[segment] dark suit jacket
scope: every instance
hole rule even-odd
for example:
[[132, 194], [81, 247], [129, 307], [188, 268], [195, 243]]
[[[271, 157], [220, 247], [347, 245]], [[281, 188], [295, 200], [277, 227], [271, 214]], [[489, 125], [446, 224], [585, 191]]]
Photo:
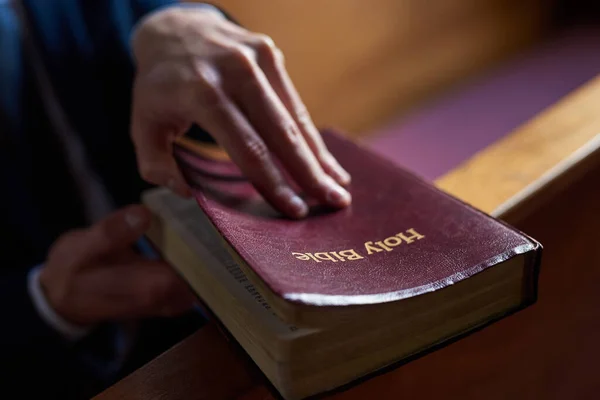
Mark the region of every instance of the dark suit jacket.
[[[29, 56], [24, 49], [19, 20], [7, 5], [0, 2], [0, 291], [0, 387], [4, 390], [17, 379], [26, 377], [18, 398], [32, 398], [42, 394], [47, 398], [72, 398], [96, 390], [106, 383], [81, 359], [84, 346], [99, 349], [98, 345], [90, 346], [91, 341], [103, 342], [101, 333], [76, 346], [66, 343], [37, 317], [26, 290], [26, 276], [30, 268], [44, 261], [48, 248], [59, 235], [67, 230], [85, 225], [82, 206], [64, 161], [64, 153], [56, 138], [40, 96]], [[25, 14], [33, 27], [32, 37], [40, 49], [43, 63], [48, 73], [61, 105], [69, 117], [74, 129], [81, 137], [88, 159], [117, 206], [138, 202], [140, 192], [148, 186], [138, 176], [133, 149], [128, 133], [133, 69], [129, 46], [131, 28], [145, 13], [177, 1], [168, 0], [23, 0]]]

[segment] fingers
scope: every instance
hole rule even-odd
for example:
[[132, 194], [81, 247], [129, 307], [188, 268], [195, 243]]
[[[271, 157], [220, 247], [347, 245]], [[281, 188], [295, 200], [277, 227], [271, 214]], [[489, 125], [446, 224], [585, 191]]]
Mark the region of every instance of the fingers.
[[107, 290], [104, 297], [109, 314], [116, 318], [137, 318], [147, 316], [172, 316], [188, 310], [192, 307], [196, 299], [186, 284], [174, 271], [169, 265], [161, 261], [140, 260], [136, 263], [130, 263], [126, 265], [117, 265], [104, 269], [102, 277], [98, 277], [98, 281], [105, 281]]
[[44, 267], [40, 274], [40, 283], [49, 302], [55, 311], [67, 320], [80, 325], [88, 325], [110, 320], [151, 316], [169, 316], [185, 311], [191, 307], [195, 298], [173, 269], [162, 261], [150, 260], [136, 253], [131, 246], [148, 228], [150, 223], [150, 213], [144, 206], [134, 205], [125, 208], [112, 214], [89, 229], [76, 231], [63, 235], [52, 248]]
[[349, 193], [330, 177], [324, 170], [299, 129], [296, 123], [271, 86], [268, 80], [262, 71], [250, 57], [241, 52], [241, 57], [247, 61], [238, 61], [239, 69], [234, 73], [238, 80], [236, 86], [226, 88], [243, 110], [249, 121], [260, 135], [270, 151], [274, 153], [290, 173], [292, 177], [306, 193], [315, 198], [321, 203], [336, 207], [346, 207], [351, 201]]
[[100, 321], [135, 319], [159, 316], [173, 316], [189, 310], [193, 307], [196, 298], [184, 282], [172, 269], [169, 265], [161, 261], [146, 260], [140, 257], [135, 261], [130, 260], [125, 264], [114, 264], [89, 270], [79, 278], [77, 289], [78, 293], [72, 293], [73, 297], [79, 299], [77, 304], [69, 313], [70, 318], [82, 324], [96, 323]]
[[277, 209], [281, 210], [292, 218], [300, 218], [306, 215], [308, 209], [305, 203], [291, 188], [275, 164], [268, 146], [236, 105], [232, 102], [219, 85], [210, 77], [214, 73], [209, 65], [198, 65], [200, 75], [204, 80], [199, 89], [199, 106], [198, 116], [229, 154], [231, 158], [240, 168], [263, 196], [267, 200]]
[[91, 261], [103, 256], [107, 256], [121, 251], [132, 245], [149, 227], [151, 220], [151, 214], [146, 208], [140, 205], [132, 205], [115, 212], [88, 229], [74, 232], [61, 239], [58, 251], [65, 254], [54, 254], [52, 258], [61, 260], [72, 265], [84, 266]]
[[327, 148], [320, 134], [312, 121], [310, 116], [285, 68], [283, 54], [269, 37], [264, 35], [252, 35], [249, 40], [249, 44], [256, 52], [259, 65], [266, 76], [275, 93], [283, 103], [295, 122], [325, 172], [334, 178], [340, 185], [346, 185], [350, 183], [351, 177], [332, 155]]
[[307, 204], [293, 191], [275, 162], [279, 162], [303, 191], [323, 204], [341, 208], [351, 203], [351, 196], [342, 186], [350, 181], [349, 175], [331, 155], [310, 118], [283, 65], [280, 52], [267, 37], [254, 34], [223, 19], [209, 18], [205, 14], [172, 12], [163, 14], [144, 24], [145, 29], [140, 29], [134, 42], [137, 72], [134, 88], [131, 135], [135, 145], [139, 168], [143, 178], [155, 184], [168, 186], [181, 195], [189, 197], [190, 191], [172, 156], [172, 142], [194, 123], [209, 131], [261, 193], [273, 206], [291, 217], [300, 218], [308, 213]]

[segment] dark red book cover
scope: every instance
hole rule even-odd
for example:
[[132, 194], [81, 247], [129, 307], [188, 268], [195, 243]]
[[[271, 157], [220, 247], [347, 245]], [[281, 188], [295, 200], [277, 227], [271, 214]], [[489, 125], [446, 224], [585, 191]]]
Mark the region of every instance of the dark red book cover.
[[[519, 254], [530, 252], [539, 253], [541, 246], [535, 240], [456, 199], [387, 160], [331, 131], [323, 131], [324, 140], [331, 151], [353, 177], [349, 189], [353, 197], [352, 206], [341, 210], [328, 210], [315, 207], [307, 218], [299, 221], [287, 219], [270, 207], [241, 175], [240, 171], [230, 162], [210, 160], [181, 148], [176, 149], [177, 157], [188, 181], [192, 183], [197, 201], [216, 229], [249, 267], [259, 276], [274, 293], [289, 301], [310, 305], [350, 305], [371, 304], [398, 300], [440, 289], [460, 281]], [[531, 263], [526, 291], [533, 301], [536, 295], [536, 263]]]

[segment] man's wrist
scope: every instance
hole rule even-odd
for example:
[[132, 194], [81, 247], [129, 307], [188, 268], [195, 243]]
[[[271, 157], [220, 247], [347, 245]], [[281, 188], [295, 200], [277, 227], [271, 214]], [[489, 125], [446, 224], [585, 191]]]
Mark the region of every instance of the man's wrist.
[[92, 327], [76, 325], [66, 320], [57, 313], [48, 300], [44, 292], [40, 282], [40, 275], [43, 264], [32, 269], [29, 273], [27, 278], [28, 292], [34, 307], [43, 321], [61, 335], [64, 339], [71, 341], [76, 341], [86, 336], [92, 329]]

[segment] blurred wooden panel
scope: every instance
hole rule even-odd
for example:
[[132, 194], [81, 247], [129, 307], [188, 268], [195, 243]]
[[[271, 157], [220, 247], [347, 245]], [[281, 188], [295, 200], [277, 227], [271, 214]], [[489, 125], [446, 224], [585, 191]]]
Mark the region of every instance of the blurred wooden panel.
[[213, 2], [232, 14], [243, 25], [252, 30], [270, 35], [285, 53], [289, 72], [319, 127], [332, 126], [357, 134], [381, 124], [393, 115], [406, 110], [420, 101], [450, 86], [459, 80], [479, 72], [536, 41], [545, 31], [552, 1], [534, 0], [331, 0], [324, 1], [221, 0]]

